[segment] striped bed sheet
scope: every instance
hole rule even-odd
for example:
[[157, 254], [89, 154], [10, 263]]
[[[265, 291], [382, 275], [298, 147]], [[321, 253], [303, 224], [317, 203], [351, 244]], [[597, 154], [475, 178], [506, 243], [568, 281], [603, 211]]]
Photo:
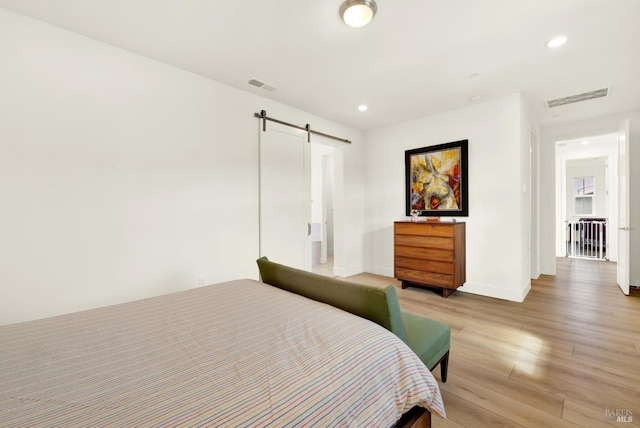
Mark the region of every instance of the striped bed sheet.
[[445, 413], [438, 385], [431, 373], [408, 347], [393, 334], [374, 323], [337, 309], [247, 278], [122, 304], [39, 320], [0, 327], [0, 427], [169, 427], [178, 426], [201, 427], [380, 427], [391, 426], [415, 404], [443, 417]]

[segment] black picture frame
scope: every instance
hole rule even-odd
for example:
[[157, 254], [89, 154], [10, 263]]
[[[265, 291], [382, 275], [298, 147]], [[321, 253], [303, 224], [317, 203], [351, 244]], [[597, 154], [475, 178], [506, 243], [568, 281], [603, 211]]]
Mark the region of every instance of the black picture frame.
[[468, 189], [468, 139], [410, 150], [405, 151], [406, 203], [406, 215], [411, 216], [414, 211], [420, 216], [439, 217], [445, 216], [456, 217], [467, 217], [469, 212]]

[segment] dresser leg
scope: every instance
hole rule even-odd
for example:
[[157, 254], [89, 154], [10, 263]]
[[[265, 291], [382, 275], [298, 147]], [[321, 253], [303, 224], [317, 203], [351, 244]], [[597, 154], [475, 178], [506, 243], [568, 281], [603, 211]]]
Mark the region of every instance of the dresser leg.
[[448, 297], [456, 291], [457, 290], [452, 289], [442, 288], [442, 296], [446, 298], [447, 297]]
[[401, 281], [401, 287], [402, 289], [406, 289], [409, 285], [406, 281]]

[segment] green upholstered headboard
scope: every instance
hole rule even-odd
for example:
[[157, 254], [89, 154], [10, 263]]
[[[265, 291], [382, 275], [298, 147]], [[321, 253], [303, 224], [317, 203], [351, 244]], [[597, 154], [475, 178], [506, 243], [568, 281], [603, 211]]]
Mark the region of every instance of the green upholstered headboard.
[[269, 261], [265, 256], [257, 260], [262, 281], [273, 286], [328, 304], [372, 321], [391, 331], [407, 344], [407, 338], [395, 286], [390, 285], [385, 288], [374, 287], [335, 279], [300, 270]]

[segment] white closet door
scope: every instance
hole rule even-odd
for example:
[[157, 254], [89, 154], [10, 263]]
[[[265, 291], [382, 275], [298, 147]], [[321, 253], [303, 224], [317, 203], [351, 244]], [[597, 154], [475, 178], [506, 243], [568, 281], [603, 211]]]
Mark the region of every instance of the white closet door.
[[267, 132], [260, 131], [260, 255], [267, 256], [271, 261], [310, 271], [312, 267], [310, 226], [311, 216], [310, 145], [307, 141], [307, 133], [293, 128], [267, 122]]

